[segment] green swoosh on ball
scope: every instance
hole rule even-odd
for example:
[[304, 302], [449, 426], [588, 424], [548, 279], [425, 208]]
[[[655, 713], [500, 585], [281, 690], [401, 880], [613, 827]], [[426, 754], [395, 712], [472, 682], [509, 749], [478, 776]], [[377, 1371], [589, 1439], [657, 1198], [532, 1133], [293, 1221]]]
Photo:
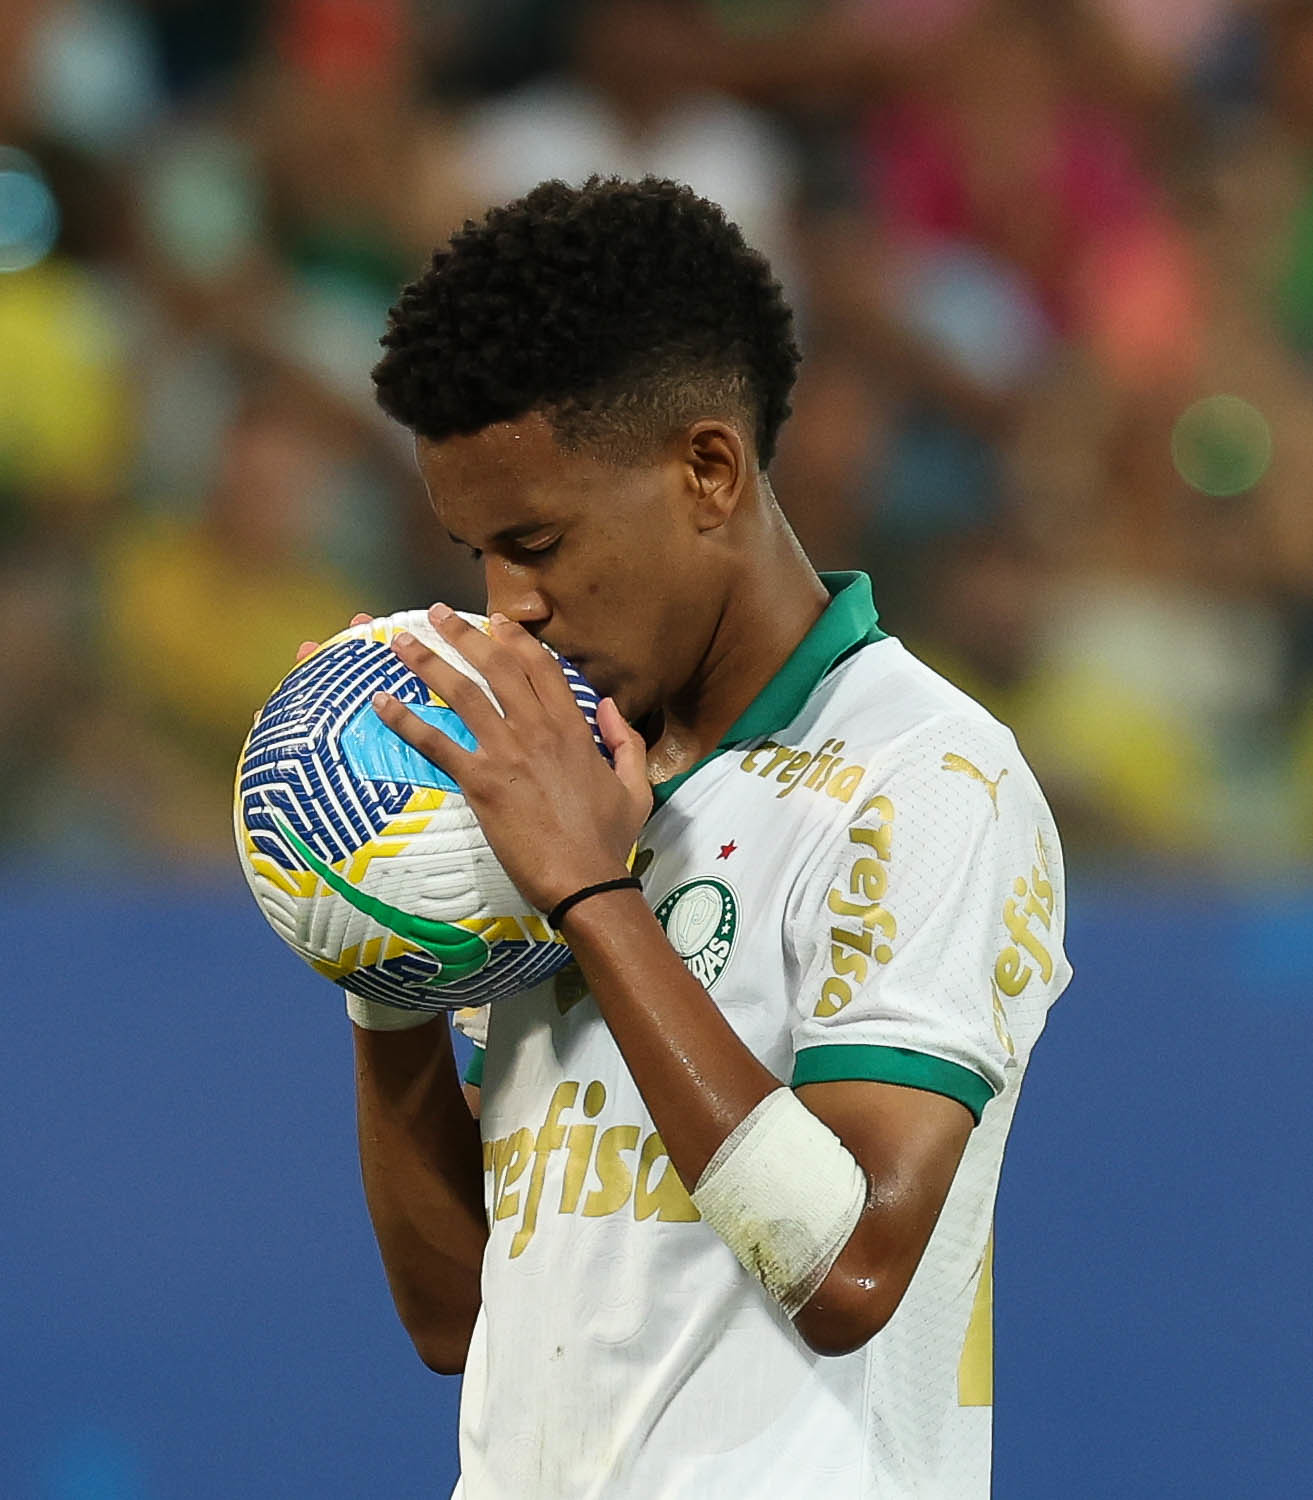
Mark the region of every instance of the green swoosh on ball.
[[406, 941], [420, 948], [438, 960], [442, 969], [434, 982], [449, 984], [471, 976], [484, 968], [490, 956], [490, 946], [479, 936], [454, 925], [404, 912], [355, 887], [315, 854], [281, 817], [273, 813], [273, 820], [282, 835], [317, 876], [348, 903]]

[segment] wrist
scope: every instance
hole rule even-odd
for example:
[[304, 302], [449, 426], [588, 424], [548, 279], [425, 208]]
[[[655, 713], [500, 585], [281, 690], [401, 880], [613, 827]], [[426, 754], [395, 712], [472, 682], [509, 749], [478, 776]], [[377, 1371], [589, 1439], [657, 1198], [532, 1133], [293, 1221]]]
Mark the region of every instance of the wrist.
[[626, 871], [602, 880], [580, 885], [562, 897], [547, 914], [548, 925], [557, 931], [561, 930], [563, 919], [580, 904], [622, 890], [641, 890], [641, 883], [638, 878]]
[[552, 925], [568, 941], [591, 930], [603, 928], [614, 922], [628, 909], [649, 911], [637, 878], [626, 875], [583, 888], [577, 893], [578, 899], [566, 898], [550, 915], [558, 918]]

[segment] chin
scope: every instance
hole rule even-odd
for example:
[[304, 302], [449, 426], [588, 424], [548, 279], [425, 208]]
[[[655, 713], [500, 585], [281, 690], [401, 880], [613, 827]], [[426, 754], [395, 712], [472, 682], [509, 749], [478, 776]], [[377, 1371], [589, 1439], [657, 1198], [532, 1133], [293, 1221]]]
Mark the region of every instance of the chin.
[[612, 674], [603, 669], [598, 669], [596, 676], [588, 674], [590, 682], [597, 692], [600, 698], [611, 697], [626, 720], [633, 722], [634, 712], [642, 713], [643, 709], [638, 705], [638, 696], [631, 685], [621, 681], [617, 682]]
[[601, 699], [611, 697], [628, 723], [635, 724], [652, 713], [657, 706], [658, 696], [655, 692], [645, 692], [639, 684], [627, 677], [613, 665], [602, 660], [591, 661], [586, 657], [575, 663]]

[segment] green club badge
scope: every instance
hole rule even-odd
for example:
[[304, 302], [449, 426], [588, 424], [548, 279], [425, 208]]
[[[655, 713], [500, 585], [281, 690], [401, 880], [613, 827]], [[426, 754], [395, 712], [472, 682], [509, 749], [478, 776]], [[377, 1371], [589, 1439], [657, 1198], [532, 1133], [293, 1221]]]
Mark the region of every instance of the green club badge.
[[729, 884], [711, 877], [700, 877], [681, 884], [669, 893], [654, 910], [671, 944], [694, 976], [705, 987], [710, 989], [727, 964], [732, 952], [738, 921], [738, 902]]

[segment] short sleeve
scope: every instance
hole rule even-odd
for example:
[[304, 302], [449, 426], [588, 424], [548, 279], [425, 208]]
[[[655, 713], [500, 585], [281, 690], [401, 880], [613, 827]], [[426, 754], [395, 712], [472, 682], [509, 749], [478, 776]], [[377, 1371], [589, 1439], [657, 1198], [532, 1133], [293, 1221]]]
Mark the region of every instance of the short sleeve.
[[1009, 733], [993, 723], [943, 719], [917, 730], [871, 769], [853, 801], [853, 815], [823, 847], [794, 893], [786, 921], [786, 958], [795, 992], [793, 1086], [843, 1079], [867, 1079], [921, 1088], [957, 1099], [978, 1120], [1042, 1027], [1044, 1013], [1070, 973], [1061, 949], [1060, 862], [1049, 812]]

